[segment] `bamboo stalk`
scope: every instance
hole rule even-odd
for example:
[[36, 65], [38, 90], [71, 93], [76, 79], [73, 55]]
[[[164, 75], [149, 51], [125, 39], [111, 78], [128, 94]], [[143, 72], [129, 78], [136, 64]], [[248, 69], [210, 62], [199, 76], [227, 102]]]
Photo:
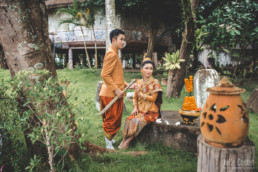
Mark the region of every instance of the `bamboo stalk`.
[[[119, 97], [117, 95], [105, 108], [101, 110], [101, 112], [97, 115], [100, 116], [98, 115], [103, 115], [113, 104], [117, 101]], [[123, 93], [137, 80], [133, 79], [127, 86], [123, 91]]]

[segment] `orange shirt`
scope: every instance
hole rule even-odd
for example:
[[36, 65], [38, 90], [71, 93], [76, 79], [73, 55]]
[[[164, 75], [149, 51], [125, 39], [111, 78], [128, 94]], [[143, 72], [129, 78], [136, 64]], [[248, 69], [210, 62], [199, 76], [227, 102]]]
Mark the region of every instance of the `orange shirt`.
[[122, 90], [124, 89], [127, 84], [126, 83], [124, 80], [122, 64], [120, 59], [118, 55], [118, 50], [117, 50], [111, 45], [104, 58], [103, 66], [101, 74], [101, 78], [102, 77], [104, 82], [103, 83], [100, 90], [99, 96], [113, 97], [117, 96], [116, 95], [114, 90], [118, 88]]

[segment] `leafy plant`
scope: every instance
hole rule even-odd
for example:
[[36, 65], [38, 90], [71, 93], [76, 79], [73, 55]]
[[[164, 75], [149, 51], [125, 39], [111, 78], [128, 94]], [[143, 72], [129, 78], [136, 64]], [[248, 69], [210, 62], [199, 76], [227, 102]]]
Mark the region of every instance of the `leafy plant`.
[[36, 155], [34, 155], [34, 157], [30, 159], [29, 167], [28, 165], [25, 169], [26, 170], [28, 170], [30, 172], [39, 171], [40, 170], [41, 162], [41, 158]]
[[12, 88], [12, 81], [10, 80], [5, 81], [0, 79], [0, 165], [4, 171], [22, 171], [26, 166], [26, 162], [30, 159], [25, 155], [29, 155], [28, 154], [24, 140], [23, 132], [23, 122], [21, 121], [26, 118], [21, 118], [18, 112], [17, 106], [17, 102], [15, 99], [15, 92]]
[[205, 30], [205, 26], [204, 25], [200, 27], [202, 28], [200, 28], [196, 29], [195, 32], [195, 41], [194, 48], [196, 48], [197, 52], [202, 51], [204, 49], [203, 45], [206, 37], [208, 34]]
[[[87, 124], [87, 120], [84, 116], [76, 120], [75, 118], [74, 111], [78, 114], [85, 114], [85, 105], [81, 106], [77, 104], [69, 105], [63, 95], [63, 91], [66, 86], [60, 86], [57, 79], [50, 76], [49, 71], [43, 70], [37, 70], [33, 71], [23, 71], [17, 74], [8, 87], [6, 84], [0, 84], [1, 89], [0, 98], [4, 98], [14, 106], [9, 108], [4, 107], [0, 109], [3, 114], [1, 114], [0, 128], [7, 130], [11, 134], [15, 137], [22, 135], [23, 136], [22, 132], [29, 129], [31, 132], [27, 133], [33, 144], [37, 142], [46, 146], [46, 153], [48, 156], [48, 164], [50, 168], [50, 171], [55, 171], [59, 163], [63, 161], [68, 152], [67, 151], [69, 146], [77, 141], [77, 136], [82, 135], [78, 142], [82, 143], [85, 139], [85, 135], [81, 131], [75, 129], [77, 125]], [[36, 171], [40, 164], [37, 156], [32, 158], [28, 170]], [[0, 105], [6, 106], [6, 102], [0, 101]], [[10, 111], [18, 109], [13, 113]], [[10, 95], [8, 100], [6, 95]], [[11, 157], [15, 160], [16, 160], [12, 155]], [[87, 104], [87, 101], [82, 103]], [[22, 149], [18, 148], [16, 149], [20, 150]], [[23, 141], [24, 143], [24, 136]]]
[[228, 1], [224, 6], [219, 6], [213, 10], [212, 14], [205, 19], [201, 15], [200, 18], [201, 20], [198, 21], [198, 23], [204, 26], [204, 31], [208, 33], [205, 37], [206, 37], [207, 41], [213, 49], [218, 51], [237, 48], [235, 46], [239, 45], [243, 52], [249, 44], [253, 44], [255, 42], [258, 32], [256, 19], [257, 3], [252, 0], [244, 0], [242, 1]]
[[167, 53], [165, 53], [165, 57], [163, 57], [163, 59], [165, 62], [163, 66], [164, 66], [166, 70], [173, 70], [182, 68], [180, 66], [181, 61], [182, 62], [186, 62], [185, 61], [184, 59], [179, 59], [179, 50], [176, 50], [178, 51], [171, 53], [173, 54]]

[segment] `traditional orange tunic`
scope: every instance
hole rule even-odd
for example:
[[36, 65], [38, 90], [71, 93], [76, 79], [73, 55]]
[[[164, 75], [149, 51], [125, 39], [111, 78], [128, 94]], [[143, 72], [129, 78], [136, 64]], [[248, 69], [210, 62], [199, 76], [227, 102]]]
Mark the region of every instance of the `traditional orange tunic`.
[[126, 87], [127, 83], [124, 80], [122, 64], [120, 59], [118, 55], [118, 51], [111, 46], [107, 52], [104, 58], [102, 72], [101, 71], [101, 76], [103, 79], [103, 83], [100, 90], [99, 96], [111, 97], [115, 97], [116, 95], [114, 90], [118, 88], [122, 90]]
[[[122, 64], [120, 59], [118, 55], [118, 51], [114, 48], [111, 46], [107, 52], [104, 58], [103, 67], [101, 74], [101, 75], [103, 79], [103, 83], [100, 90], [99, 97], [100, 95], [100, 100], [101, 110], [108, 104], [109, 104], [116, 95], [114, 90], [118, 88], [122, 90], [126, 87], [127, 83], [124, 80]], [[103, 119], [103, 127], [104, 133], [107, 139], [110, 140], [114, 137], [119, 129], [120, 129], [123, 109], [123, 98], [120, 98], [108, 109], [102, 117]]]
[[134, 116], [133, 114], [126, 119], [124, 129], [121, 134], [125, 137], [134, 136], [134, 137], [138, 135], [143, 128], [143, 127], [149, 123], [156, 121], [156, 120], [159, 116], [159, 109], [156, 104], [156, 99], [157, 101], [158, 94], [162, 92], [161, 85], [160, 87], [159, 81], [153, 78], [150, 78], [145, 84], [142, 79], [137, 81], [137, 83], [140, 87], [140, 91], [137, 93], [135, 90], [133, 101], [134, 108], [137, 107], [138, 111], [138, 115]]

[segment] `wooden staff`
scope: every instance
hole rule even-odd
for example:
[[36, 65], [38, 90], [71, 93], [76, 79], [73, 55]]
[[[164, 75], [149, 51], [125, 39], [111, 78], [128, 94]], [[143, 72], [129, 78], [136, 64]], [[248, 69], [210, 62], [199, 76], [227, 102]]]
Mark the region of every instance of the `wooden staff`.
[[[102, 110], [101, 111], [98, 115], [99, 117], [99, 115], [103, 115], [117, 100], [119, 98], [117, 95], [106, 107]], [[137, 80], [133, 79], [122, 92], [122, 94]]]

